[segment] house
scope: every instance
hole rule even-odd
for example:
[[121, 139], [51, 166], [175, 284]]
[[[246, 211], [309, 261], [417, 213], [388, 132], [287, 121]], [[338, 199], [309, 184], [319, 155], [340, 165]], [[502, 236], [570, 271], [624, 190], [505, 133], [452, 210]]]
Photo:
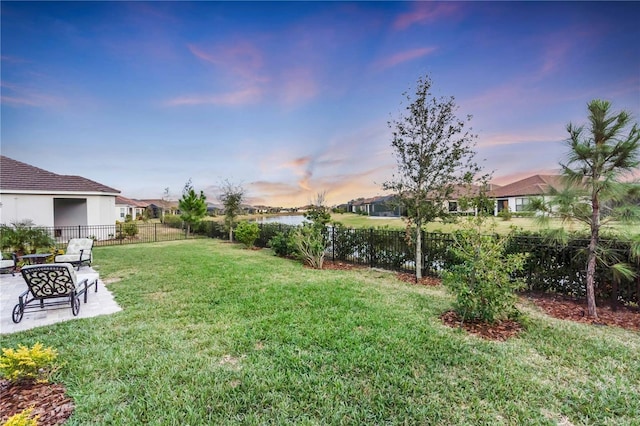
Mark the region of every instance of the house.
[[150, 211], [153, 218], [160, 218], [166, 215], [173, 215], [180, 214], [177, 201], [172, 201], [160, 199], [141, 199], [139, 200], [134, 200], [143, 203], [145, 203]]
[[370, 198], [361, 198], [347, 202], [347, 211], [371, 216], [396, 217], [400, 217], [400, 207], [394, 203], [394, 195], [388, 195], [384, 196], [378, 196]]
[[138, 219], [139, 217], [143, 217], [146, 209], [149, 204], [145, 202], [137, 200], [131, 199], [121, 196], [117, 196], [115, 202], [116, 220], [120, 222], [124, 222], [128, 216], [132, 219]]
[[0, 155], [0, 223], [7, 224], [30, 219], [35, 225], [46, 227], [56, 227], [113, 225], [115, 221], [115, 199], [121, 191], [80, 176], [68, 175], [61, 175]]
[[540, 197], [544, 198], [545, 194], [548, 194], [551, 187], [559, 188], [563, 186], [562, 176], [558, 175], [534, 175], [503, 186], [495, 189], [490, 192], [490, 197], [496, 200], [495, 211], [496, 215], [502, 211], [507, 210], [513, 212], [522, 212], [526, 211], [531, 198], [536, 197]]

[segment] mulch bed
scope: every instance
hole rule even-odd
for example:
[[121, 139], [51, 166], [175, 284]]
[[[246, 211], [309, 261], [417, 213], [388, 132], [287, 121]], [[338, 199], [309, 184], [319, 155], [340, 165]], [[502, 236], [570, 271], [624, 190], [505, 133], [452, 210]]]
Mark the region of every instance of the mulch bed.
[[604, 305], [597, 305], [598, 320], [587, 317], [587, 308], [585, 299], [577, 299], [555, 294], [529, 293], [523, 296], [523, 299], [530, 301], [543, 310], [549, 315], [556, 318], [597, 325], [615, 326], [630, 330], [640, 331], [640, 309], [638, 308], [623, 306], [619, 307], [614, 311], [610, 306]]
[[38, 426], [50, 426], [63, 424], [71, 415], [74, 409], [73, 400], [66, 396], [66, 391], [65, 387], [59, 384], [51, 383], [35, 383], [32, 381], [26, 381], [19, 383], [12, 383], [3, 379], [0, 383], [0, 424], [3, 424], [8, 418], [33, 406], [32, 416], [39, 415], [38, 422]]
[[463, 322], [456, 312], [452, 311], [448, 311], [440, 316], [443, 323], [452, 328], [463, 328], [469, 333], [476, 335], [489, 340], [493, 340], [504, 341], [516, 335], [522, 330], [522, 326], [515, 321], [509, 320], [499, 321], [493, 324], [477, 321], [467, 321]]

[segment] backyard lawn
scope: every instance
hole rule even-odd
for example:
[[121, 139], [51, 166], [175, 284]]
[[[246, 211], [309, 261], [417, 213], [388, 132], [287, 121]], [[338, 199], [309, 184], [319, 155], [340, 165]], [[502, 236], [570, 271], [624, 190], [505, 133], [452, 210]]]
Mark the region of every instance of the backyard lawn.
[[94, 264], [124, 310], [114, 315], [77, 320], [0, 337], [2, 348], [41, 343], [58, 349], [63, 366], [55, 375], [56, 381], [64, 384], [77, 405], [68, 425], [104, 424], [125, 425], [139, 424], [188, 425], [217, 424], [465, 424], [640, 425], [640, 333], [612, 327], [599, 327], [548, 318], [533, 307], [525, 306], [527, 330], [506, 342], [488, 341], [442, 325], [439, 315], [451, 307], [451, 298], [439, 287], [416, 286], [398, 280], [393, 273], [371, 270], [311, 270], [294, 261], [275, 257], [270, 250], [250, 250], [218, 240], [200, 239], [183, 241], [95, 248]]

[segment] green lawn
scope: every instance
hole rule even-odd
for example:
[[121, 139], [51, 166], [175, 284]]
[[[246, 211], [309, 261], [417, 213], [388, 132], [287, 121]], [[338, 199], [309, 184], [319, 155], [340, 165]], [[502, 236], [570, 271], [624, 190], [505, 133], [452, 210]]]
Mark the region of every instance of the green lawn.
[[65, 384], [77, 407], [69, 425], [109, 424], [120, 425], [145, 424], [181, 425], [226, 424], [468, 424], [598, 424], [625, 425], [640, 424], [640, 334], [615, 328], [590, 326], [552, 319], [527, 306], [528, 328], [521, 336], [504, 343], [486, 341], [442, 325], [438, 317], [452, 302], [442, 289], [413, 286], [397, 280], [393, 274], [374, 270], [346, 271], [310, 270], [290, 260], [274, 257], [269, 250], [251, 251], [218, 240], [201, 240], [96, 248], [94, 257], [103, 279], [121, 279], [109, 285], [123, 311], [109, 316], [77, 320], [1, 337], [2, 348], [38, 342], [57, 348], [64, 365], [55, 378]]
[[[334, 213], [331, 220], [339, 222], [348, 227], [358, 228], [379, 227], [388, 227], [392, 229], [405, 229], [405, 222], [400, 218], [381, 218], [359, 215], [351, 213], [337, 214]], [[514, 217], [507, 221], [500, 218], [497, 217], [493, 218], [489, 218], [489, 224], [495, 224], [495, 232], [505, 234], [511, 231], [512, 228], [528, 231], [536, 231], [540, 229], [540, 225], [532, 218]], [[459, 223], [444, 223], [438, 221], [427, 224], [424, 228], [429, 232], [440, 232], [449, 233], [459, 228], [460, 224], [464, 222], [465, 217], [459, 217]], [[631, 225], [625, 224], [613, 224], [610, 231], [615, 233], [620, 232], [626, 235], [640, 233], [640, 224]], [[565, 224], [565, 228], [570, 231], [575, 231], [584, 230], [587, 234], [588, 226], [577, 223], [572, 224]], [[560, 220], [551, 220], [550, 228], [559, 228], [563, 226]]]

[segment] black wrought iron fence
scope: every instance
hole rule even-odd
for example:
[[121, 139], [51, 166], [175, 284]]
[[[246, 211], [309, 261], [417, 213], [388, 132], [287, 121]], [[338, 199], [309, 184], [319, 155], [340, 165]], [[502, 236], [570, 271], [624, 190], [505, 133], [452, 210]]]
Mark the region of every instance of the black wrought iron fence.
[[[587, 240], [575, 239], [565, 245], [549, 243], [537, 235], [519, 235], [510, 240], [507, 249], [509, 253], [523, 252], [528, 254], [526, 269], [520, 274], [526, 281], [529, 290], [557, 293], [581, 297], [585, 295], [586, 254]], [[337, 226], [327, 228], [328, 247], [327, 252], [328, 259], [398, 271], [415, 272], [415, 242], [400, 230], [370, 229], [355, 229]], [[222, 223], [211, 221], [205, 221], [194, 227], [188, 237], [185, 225], [178, 221], [174, 223], [156, 223], [130, 222], [99, 226], [61, 226], [44, 228], [54, 239], [58, 248], [64, 248], [71, 238], [93, 238], [95, 246], [101, 246], [168, 241], [204, 237], [225, 239], [229, 236]], [[600, 242], [615, 256], [614, 260], [629, 263], [637, 273], [635, 280], [619, 280], [608, 267], [599, 266], [596, 278], [597, 285], [597, 296], [601, 299], [609, 299], [614, 306], [619, 303], [631, 303], [640, 304], [640, 261], [631, 257], [630, 242], [604, 239]], [[451, 234], [437, 233], [423, 233], [422, 243], [423, 275], [437, 276], [454, 263], [449, 248], [455, 240]], [[295, 227], [282, 224], [260, 224], [261, 233], [256, 245], [260, 247], [268, 247], [271, 239], [280, 233], [288, 233]]]

